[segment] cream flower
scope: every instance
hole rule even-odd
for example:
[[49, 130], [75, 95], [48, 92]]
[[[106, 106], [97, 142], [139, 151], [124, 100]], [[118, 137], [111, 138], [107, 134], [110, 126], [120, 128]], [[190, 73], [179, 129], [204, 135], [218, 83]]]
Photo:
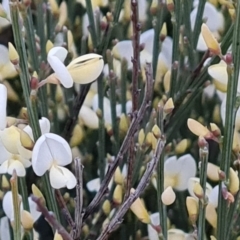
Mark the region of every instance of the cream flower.
[[[206, 24], [209, 28], [211, 32], [216, 33], [217, 33], [218, 30], [222, 30], [224, 27], [224, 19], [221, 13], [217, 11], [216, 7], [210, 3], [206, 2], [205, 5], [203, 15], [203, 19], [207, 19]], [[196, 4], [194, 9], [193, 10], [190, 15], [191, 27], [193, 31], [193, 29], [195, 25], [198, 9], [198, 4]], [[205, 51], [207, 50], [207, 46], [205, 42], [201, 33], [200, 34], [199, 39], [197, 45], [197, 50], [200, 51]]]
[[16, 76], [17, 76], [17, 72], [13, 64], [10, 62], [8, 49], [3, 45], [0, 44], [0, 57], [1, 55], [0, 62], [0, 79], [1, 81], [8, 78], [12, 78]]
[[86, 84], [92, 82], [97, 79], [103, 70], [104, 64], [102, 56], [97, 54], [92, 53], [81, 56], [75, 59], [66, 67], [63, 63], [68, 53], [66, 49], [62, 47], [53, 47], [48, 54], [48, 61], [55, 73], [49, 76], [46, 80], [46, 82], [51, 83], [58, 83], [59, 80], [64, 87], [68, 88], [72, 87], [74, 82], [82, 84]]
[[1, 102], [0, 107], [0, 130], [3, 130], [6, 126], [7, 122], [6, 115], [7, 99], [7, 88], [2, 84], [0, 84], [0, 104]]
[[196, 175], [196, 163], [194, 159], [190, 154], [188, 154], [181, 156], [178, 160], [176, 156], [174, 156], [169, 158], [165, 161], [164, 168], [164, 174], [165, 172], [164, 180], [164, 184], [165, 188], [169, 186], [171, 186], [175, 189], [181, 191], [187, 189], [187, 185], [189, 178], [190, 178]]
[[[4, 195], [3, 200], [3, 210], [7, 217], [12, 221], [14, 220], [14, 215], [13, 204], [12, 193], [13, 192], [9, 191]], [[34, 223], [40, 217], [41, 213], [42, 212], [37, 211], [37, 207], [36, 203], [32, 201], [31, 197], [28, 197], [29, 206], [30, 210], [30, 212], [34, 220]], [[21, 201], [20, 208], [22, 211], [23, 209], [23, 205]], [[19, 199], [21, 200], [22, 199], [21, 195], [19, 195]]]
[[160, 221], [159, 212], [155, 212], [157, 213], [154, 213], [150, 215], [151, 222], [152, 223], [147, 225], [148, 232], [148, 236], [150, 240], [158, 240], [159, 238], [159, 236], [157, 232], [152, 226], [152, 225], [160, 228]]
[[70, 172], [67, 168], [63, 167], [71, 163], [72, 161], [72, 155], [71, 150], [67, 142], [61, 137], [55, 134], [51, 133], [45, 133], [38, 139], [33, 149], [32, 156], [32, 166], [34, 171], [36, 175], [41, 176], [48, 170], [50, 171], [50, 182], [53, 188], [57, 189], [61, 188], [66, 187], [70, 189], [74, 188], [76, 185], [76, 179], [72, 172]]

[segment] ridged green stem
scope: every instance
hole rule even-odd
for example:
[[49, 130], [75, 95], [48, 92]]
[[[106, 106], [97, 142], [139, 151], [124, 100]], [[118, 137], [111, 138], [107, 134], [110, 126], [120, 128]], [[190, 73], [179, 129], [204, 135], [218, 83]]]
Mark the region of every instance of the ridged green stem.
[[161, 199], [161, 196], [164, 191], [164, 151], [161, 155], [160, 160], [158, 163], [157, 172], [157, 190], [158, 208], [160, 220], [160, 223], [162, 232], [162, 236], [163, 240], [167, 240], [168, 239], [167, 230], [167, 211], [166, 207], [163, 203]]
[[13, 175], [10, 181], [11, 182], [12, 198], [13, 207], [14, 217], [14, 227], [13, 231], [14, 235], [14, 240], [21, 240], [21, 222], [20, 218], [21, 214], [20, 209], [20, 201], [18, 191], [18, 181], [16, 173], [16, 171], [14, 171]]
[[172, 17], [173, 29], [173, 39], [172, 58], [172, 67], [171, 72], [170, 87], [169, 96], [173, 98], [174, 100], [174, 96], [176, 92], [177, 81], [179, 60], [179, 39], [180, 35], [181, 17], [181, 5], [180, 1], [175, 1], [175, 5], [174, 12], [171, 13]]
[[198, 41], [201, 28], [203, 15], [205, 5], [206, 1], [207, 0], [200, 0], [198, 6], [198, 10], [197, 12], [195, 24], [193, 32], [193, 48], [196, 49]]
[[[228, 76], [227, 95], [225, 121], [224, 135], [222, 151], [220, 166], [220, 169], [225, 173], [227, 182], [229, 179], [229, 172], [230, 168], [233, 139], [235, 120], [237, 110], [239, 106], [236, 102], [237, 91], [239, 72], [240, 60], [239, 56], [240, 56], [240, 4], [237, 4], [235, 26], [234, 25], [233, 40], [232, 50], [233, 60], [233, 69], [231, 65], [227, 65]], [[228, 202], [223, 198], [222, 194], [219, 195], [218, 202], [218, 206], [217, 239], [220, 240], [226, 240], [227, 225], [228, 219], [226, 215], [229, 209], [228, 206]], [[219, 192], [221, 193], [222, 186], [222, 181], [219, 184]]]
[[97, 49], [98, 43], [97, 33], [95, 23], [93, 11], [91, 0], [86, 0], [86, 7], [87, 13], [89, 20], [89, 31], [91, 35], [93, 45], [94, 49]]
[[206, 146], [202, 147], [199, 149], [200, 161], [201, 164], [200, 169], [200, 184], [203, 190], [204, 191], [205, 191], [203, 199], [202, 198], [199, 202], [199, 206], [198, 225], [198, 232], [197, 230], [198, 235], [198, 239], [204, 239], [205, 233], [205, 213], [206, 205], [205, 198], [206, 190], [205, 192], [206, 186], [207, 173], [208, 157], [209, 153], [208, 149], [208, 145], [206, 141]]

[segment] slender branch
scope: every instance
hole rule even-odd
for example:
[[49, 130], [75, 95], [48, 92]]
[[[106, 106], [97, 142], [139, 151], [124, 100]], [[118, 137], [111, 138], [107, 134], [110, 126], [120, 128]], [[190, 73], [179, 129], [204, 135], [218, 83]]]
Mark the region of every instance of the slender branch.
[[42, 204], [41, 198], [38, 198], [33, 195], [32, 194], [32, 199], [37, 205], [37, 209], [43, 214], [46, 219], [51, 225], [54, 229], [58, 231], [58, 233], [62, 236], [63, 240], [73, 240], [72, 238], [62, 225], [59, 223], [53, 213], [48, 211], [48, 209], [43, 205]]
[[107, 239], [108, 235], [113, 231], [122, 223], [123, 219], [124, 216], [133, 203], [143, 192], [147, 186], [156, 167], [160, 158], [162, 151], [164, 147], [165, 143], [164, 139], [159, 139], [157, 145], [156, 150], [152, 159], [147, 165], [147, 166], [146, 170], [137, 187], [134, 193], [131, 193], [128, 199], [125, 201], [116, 214], [102, 232], [101, 235], [96, 239], [99, 240], [103, 240]]
[[76, 158], [74, 159], [75, 169], [75, 173], [77, 181], [76, 190], [76, 196], [75, 201], [76, 205], [75, 210], [75, 225], [71, 232], [71, 237], [72, 235], [73, 239], [79, 239], [81, 233], [82, 223], [82, 216], [83, 198], [83, 178], [82, 180], [83, 174], [83, 165], [81, 164], [81, 160], [80, 158]]
[[75, 225], [75, 224], [68, 209], [64, 200], [60, 191], [61, 190], [55, 189], [55, 196], [59, 206], [67, 222], [72, 229]]
[[132, 108], [132, 112], [135, 112], [138, 108], [138, 97], [139, 93], [138, 84], [139, 71], [140, 65], [139, 67], [140, 59], [140, 49], [139, 42], [141, 26], [139, 22], [138, 15], [138, 2], [135, 0], [131, 0], [132, 17], [133, 33], [133, 38], [132, 42], [133, 48], [133, 54], [132, 61], [133, 65], [132, 76], [132, 102], [133, 106]]
[[92, 213], [99, 204], [101, 200], [106, 193], [108, 189], [108, 185], [116, 169], [122, 160], [123, 159], [123, 155], [128, 151], [130, 145], [131, 139], [139, 128], [139, 125], [143, 118], [145, 114], [146, 110], [150, 104], [152, 98], [153, 86], [153, 82], [151, 64], [148, 63], [146, 66], [146, 81], [145, 96], [142, 104], [138, 112], [134, 115], [130, 126], [120, 149], [116, 158], [112, 164], [109, 168], [107, 172], [99, 190], [92, 201], [87, 208], [84, 214], [83, 219], [84, 220]]

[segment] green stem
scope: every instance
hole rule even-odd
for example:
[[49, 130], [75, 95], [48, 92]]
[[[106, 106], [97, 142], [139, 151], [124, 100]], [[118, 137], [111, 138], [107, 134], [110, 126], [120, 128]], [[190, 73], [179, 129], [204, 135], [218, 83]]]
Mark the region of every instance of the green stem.
[[170, 14], [172, 14], [173, 30], [173, 40], [172, 59], [172, 68], [171, 72], [170, 89], [169, 94], [174, 100], [174, 96], [176, 92], [177, 78], [178, 73], [179, 49], [179, 38], [180, 34], [181, 16], [181, 5], [180, 1], [175, 1], [175, 11]]
[[114, 141], [114, 155], [116, 155], [119, 148], [119, 130], [117, 118], [116, 107], [116, 90], [117, 78], [115, 72], [114, 74], [113, 65], [113, 58], [111, 54], [110, 50], [107, 50], [106, 57], [107, 55], [107, 60], [109, 68], [109, 79], [110, 93], [110, 97], [111, 113], [112, 125]]
[[[224, 134], [223, 145], [220, 165], [220, 169], [225, 173], [226, 177], [225, 178], [227, 182], [229, 178], [229, 172], [231, 161], [231, 156], [233, 140], [234, 129], [236, 113], [238, 108], [236, 101], [238, 81], [240, 61], [240, 30], [239, 32], [240, 24], [240, 4], [237, 5], [236, 19], [234, 28], [233, 39], [233, 44], [232, 49], [234, 69], [230, 66], [227, 67], [228, 75], [227, 97], [226, 108], [226, 114]], [[228, 208], [228, 202], [223, 198], [222, 194], [219, 195], [218, 202], [218, 206], [217, 239], [220, 240], [226, 240], [227, 224], [228, 219], [226, 215], [229, 209]], [[219, 184], [219, 192], [221, 193], [222, 186], [222, 181]]]
[[159, 53], [160, 51], [159, 40], [159, 36], [163, 25], [163, 21], [166, 13], [167, 12], [164, 4], [159, 3], [157, 9], [157, 14], [155, 22], [154, 32], [153, 49], [153, 56], [152, 60], [153, 76], [155, 80], [157, 70], [158, 58]]
[[99, 127], [98, 132], [99, 136], [98, 145], [98, 156], [100, 173], [100, 177], [101, 181], [104, 179], [105, 173], [105, 130], [104, 111], [104, 87], [103, 80], [102, 76], [98, 78], [98, 100], [100, 112], [99, 123]]
[[121, 101], [122, 109], [122, 113], [126, 114], [126, 104], [127, 100], [126, 99], [127, 79], [127, 61], [126, 59], [122, 59], [121, 66]]
[[14, 236], [14, 240], [21, 240], [21, 224], [20, 215], [21, 217], [20, 208], [20, 201], [18, 191], [18, 181], [16, 173], [16, 171], [14, 171], [13, 175], [10, 181], [11, 181], [12, 198], [14, 214], [14, 230], [13, 228]]
[[[200, 158], [201, 167], [200, 168], [200, 184], [203, 190], [204, 189], [205, 191], [206, 187], [207, 171], [208, 159], [209, 152], [208, 149], [208, 145], [206, 141], [206, 146], [200, 148], [199, 152]], [[204, 239], [205, 233], [205, 210], [206, 206], [205, 197], [206, 192], [204, 192], [204, 196], [203, 199], [200, 199], [199, 203], [199, 207], [198, 226], [198, 239]]]
[[201, 27], [202, 23], [203, 14], [206, 1], [207, 0], [202, 0], [200, 1], [199, 1], [197, 14], [194, 28], [193, 33], [193, 48], [196, 49], [199, 37]]
[[189, 67], [192, 72], [195, 66], [195, 56], [194, 58], [195, 51], [193, 47], [193, 35], [191, 29], [190, 15], [192, 4], [192, 0], [185, 0], [182, 6], [184, 15], [183, 22], [184, 20], [184, 33], [187, 38], [187, 41], [186, 46], [187, 44], [188, 59]]
[[160, 219], [160, 223], [162, 231], [163, 239], [166, 240], [168, 239], [167, 232], [167, 211], [166, 206], [162, 203], [161, 196], [164, 190], [164, 153], [162, 153], [160, 159], [159, 163], [158, 161], [157, 174], [157, 191], [158, 207]]
[[97, 33], [95, 23], [93, 12], [93, 10], [91, 0], [86, 0], [86, 7], [87, 13], [89, 20], [89, 31], [91, 35], [93, 45], [94, 49], [97, 49], [98, 43]]
[[27, 188], [26, 181], [25, 177], [19, 177], [19, 184], [20, 190], [20, 194], [22, 197], [23, 206], [24, 210], [28, 211], [29, 213], [30, 211], [28, 199], [28, 197]]

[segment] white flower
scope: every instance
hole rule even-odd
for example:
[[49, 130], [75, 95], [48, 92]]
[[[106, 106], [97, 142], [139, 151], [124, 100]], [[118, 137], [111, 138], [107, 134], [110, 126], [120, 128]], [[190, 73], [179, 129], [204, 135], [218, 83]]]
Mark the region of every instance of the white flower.
[[[210, 3], [206, 2], [204, 7], [203, 18], [203, 19], [207, 19], [206, 24], [209, 28], [211, 32], [216, 33], [218, 32], [216, 31], [223, 29], [224, 25], [224, 19], [221, 13], [217, 11], [216, 7]], [[207, 45], [206, 45], [201, 33], [200, 32], [199, 39], [197, 45], [197, 50], [202, 51], [206, 51], [207, 49]], [[190, 15], [191, 27], [193, 31], [195, 25], [198, 9], [198, 3], [195, 8], [193, 10]]]
[[190, 178], [196, 175], [196, 163], [194, 159], [190, 154], [186, 154], [186, 155], [181, 156], [178, 160], [176, 156], [173, 156], [169, 158], [165, 161], [164, 168], [164, 186], [166, 187], [171, 186], [175, 189], [181, 191], [187, 189], [187, 185], [189, 178]]
[[7, 97], [7, 88], [2, 84], [0, 84], [0, 130], [3, 130], [6, 126], [7, 121], [6, 116]]
[[64, 87], [68, 88], [72, 87], [74, 82], [82, 84], [86, 84], [92, 82], [97, 79], [103, 70], [104, 64], [102, 56], [97, 54], [92, 53], [81, 56], [75, 59], [66, 67], [63, 63], [68, 53], [66, 49], [62, 47], [54, 47], [48, 52], [48, 56], [47, 58], [50, 65], [55, 73], [49, 76], [46, 80], [46, 82], [53, 83], [61, 82]]
[[[13, 206], [12, 191], [9, 191], [4, 195], [2, 205], [3, 203], [3, 210], [7, 217], [12, 221], [14, 220], [14, 210]], [[42, 212], [37, 211], [37, 207], [36, 203], [32, 201], [31, 197], [28, 197], [29, 206], [30, 210], [30, 212], [34, 220], [34, 222], [40, 217], [41, 213]], [[21, 200], [20, 209], [21, 210], [23, 210], [23, 205]], [[20, 196], [19, 194], [19, 199], [22, 200], [21, 194]]]
[[158, 240], [159, 238], [157, 231], [151, 226], [152, 225], [160, 228], [160, 221], [159, 212], [157, 212], [150, 215], [151, 222], [151, 225], [149, 223], [147, 226], [148, 232], [148, 236], [150, 240]]
[[55, 134], [51, 133], [46, 133], [41, 136], [37, 141], [34, 147], [32, 154], [32, 166], [34, 171], [36, 175], [41, 176], [48, 170], [50, 171], [50, 182], [53, 188], [60, 189], [58, 188], [66, 187], [70, 189], [74, 188], [76, 185], [76, 179], [72, 172], [70, 172], [67, 168], [63, 167], [71, 163], [72, 161], [72, 155], [71, 150], [67, 142], [61, 137]]

